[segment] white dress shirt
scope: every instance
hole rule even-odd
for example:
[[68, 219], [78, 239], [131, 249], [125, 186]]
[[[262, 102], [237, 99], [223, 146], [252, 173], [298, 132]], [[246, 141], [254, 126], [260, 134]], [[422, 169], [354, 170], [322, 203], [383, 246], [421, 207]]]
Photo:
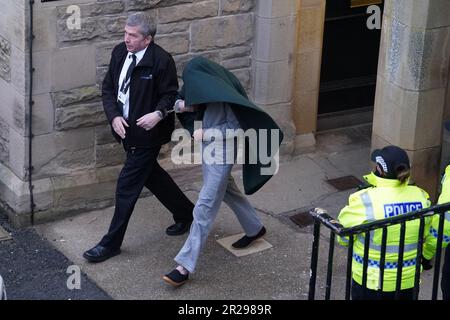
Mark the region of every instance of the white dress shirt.
[[[118, 97], [120, 94], [120, 90], [122, 83], [124, 80], [126, 76], [128, 69], [131, 64], [133, 60], [132, 57], [133, 53], [129, 52], [122, 68], [119, 79], [118, 90]], [[124, 119], [128, 120], [129, 112], [129, 95], [130, 89], [128, 89], [125, 96], [125, 102], [123, 105], [123, 115]], [[147, 49], [147, 46], [146, 48], [136, 53], [135, 52], [136, 58], [136, 65], [138, 65], [140, 61], [143, 57]]]

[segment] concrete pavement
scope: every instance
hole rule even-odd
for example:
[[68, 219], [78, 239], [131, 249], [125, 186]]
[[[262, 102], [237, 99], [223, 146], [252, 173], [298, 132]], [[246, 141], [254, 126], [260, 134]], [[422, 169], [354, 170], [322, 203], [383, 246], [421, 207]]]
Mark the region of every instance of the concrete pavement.
[[[264, 238], [270, 248], [238, 257], [221, 245], [218, 240], [241, 233], [240, 225], [228, 207], [223, 205], [200, 258], [196, 272], [190, 276], [189, 282], [176, 290], [163, 282], [162, 276], [177, 266], [173, 260], [187, 236], [170, 237], [165, 234], [164, 229], [172, 223], [171, 214], [153, 197], [141, 198], [138, 202], [128, 228], [122, 248], [122, 254], [100, 264], [88, 264], [82, 257], [82, 253], [97, 243], [107, 230], [113, 213], [113, 208], [88, 213], [35, 227], [39, 234], [47, 239], [114, 299], [197, 299], [202, 300], [217, 299], [221, 300], [234, 299], [306, 299], [308, 292], [312, 227], [301, 228], [288, 219], [293, 213], [307, 211], [313, 207], [324, 207], [334, 217], [346, 203], [348, 197], [354, 190], [338, 191], [324, 180], [350, 175], [360, 178], [370, 170], [369, 156], [371, 132], [368, 125], [317, 134], [317, 151], [283, 160], [278, 174], [258, 192], [248, 198], [257, 209], [268, 231]], [[188, 174], [181, 172], [172, 173], [173, 177], [182, 187], [191, 200], [195, 201], [202, 184], [199, 168], [191, 168]], [[343, 299], [345, 268], [345, 250], [338, 248], [335, 253], [333, 299]], [[326, 261], [328, 232], [322, 229], [321, 254], [319, 267], [318, 296], [322, 296], [327, 265]], [[241, 170], [236, 170], [234, 174], [239, 186], [242, 187]]]

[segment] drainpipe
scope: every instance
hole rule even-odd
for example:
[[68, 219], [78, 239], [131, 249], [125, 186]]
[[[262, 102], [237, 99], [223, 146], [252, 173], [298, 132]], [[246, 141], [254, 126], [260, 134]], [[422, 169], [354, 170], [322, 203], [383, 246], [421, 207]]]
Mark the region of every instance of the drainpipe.
[[31, 225], [34, 225], [34, 212], [35, 206], [33, 192], [32, 175], [33, 171], [32, 158], [32, 141], [33, 137], [32, 126], [33, 104], [34, 106], [33, 93], [33, 76], [34, 72], [33, 61], [33, 41], [35, 37], [33, 30], [33, 8], [35, 1], [33, 0], [29, 0], [29, 6], [30, 10], [29, 15], [28, 45], [29, 51], [29, 96], [28, 125], [28, 152], [29, 156], [28, 167], [28, 180], [29, 184], [30, 204], [30, 211]]

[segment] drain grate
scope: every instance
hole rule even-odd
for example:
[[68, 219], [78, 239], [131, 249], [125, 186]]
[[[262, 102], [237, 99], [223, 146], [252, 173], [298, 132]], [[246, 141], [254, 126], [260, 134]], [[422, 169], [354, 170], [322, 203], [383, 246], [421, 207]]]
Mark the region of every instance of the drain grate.
[[303, 212], [295, 214], [291, 216], [290, 215], [290, 220], [302, 228], [309, 226], [314, 224], [314, 220], [309, 213], [309, 211], [305, 212]]
[[327, 180], [325, 181], [340, 191], [346, 191], [344, 190], [354, 189], [363, 184], [360, 180], [353, 176], [346, 176], [338, 178]]
[[0, 242], [2, 241], [11, 240], [12, 238], [9, 233], [0, 226]]

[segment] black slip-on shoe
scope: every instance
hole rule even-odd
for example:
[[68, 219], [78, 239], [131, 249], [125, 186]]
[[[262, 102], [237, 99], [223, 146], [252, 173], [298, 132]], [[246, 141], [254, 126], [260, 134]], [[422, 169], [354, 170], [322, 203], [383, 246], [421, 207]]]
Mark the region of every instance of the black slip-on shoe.
[[266, 231], [265, 227], [263, 226], [261, 230], [255, 236], [249, 237], [245, 235], [240, 239], [231, 245], [235, 249], [243, 249], [247, 247], [256, 240], [260, 238], [265, 235]]
[[175, 269], [170, 272], [170, 273], [163, 276], [163, 280], [167, 283], [175, 287], [178, 287], [182, 285], [188, 280], [189, 276], [189, 274], [184, 275], [180, 273], [180, 271], [176, 269]]
[[99, 245], [97, 245], [91, 249], [85, 252], [84, 251], [83, 257], [90, 262], [95, 263], [103, 262], [104, 261], [121, 253], [121, 252], [120, 248], [116, 249], [113, 249], [109, 248]]
[[166, 229], [166, 234], [172, 236], [181, 235], [189, 231], [192, 221], [187, 221], [189, 222], [178, 222], [170, 226]]

